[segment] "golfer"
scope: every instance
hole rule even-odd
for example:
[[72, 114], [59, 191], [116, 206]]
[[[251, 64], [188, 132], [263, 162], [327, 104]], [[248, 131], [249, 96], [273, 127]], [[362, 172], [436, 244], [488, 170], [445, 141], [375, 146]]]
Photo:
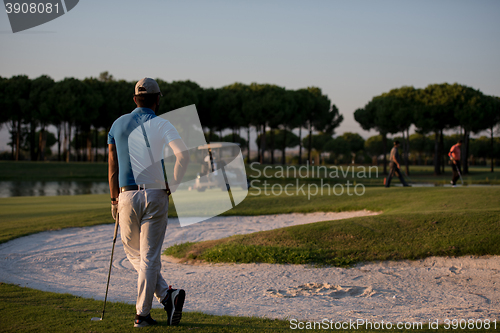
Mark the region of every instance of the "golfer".
[[[171, 289], [161, 274], [161, 247], [166, 233], [168, 204], [170, 191], [174, 192], [184, 175], [189, 158], [186, 146], [171, 123], [155, 115], [162, 95], [156, 81], [150, 78], [144, 78], [136, 83], [134, 99], [137, 108], [130, 113], [122, 116], [114, 122], [108, 135], [109, 161], [108, 174], [111, 198], [112, 215], [114, 219], [118, 217], [124, 249], [128, 259], [138, 273], [138, 294], [136, 302], [136, 314], [133, 327], [141, 327], [158, 324], [151, 318], [150, 312], [154, 295], [163, 304], [168, 318], [168, 325], [176, 325], [180, 322], [185, 296], [184, 289]], [[172, 149], [176, 157], [174, 169], [174, 178], [168, 185], [165, 180], [149, 179], [143, 184], [136, 184], [132, 167], [138, 160], [131, 155], [129, 138], [135, 129], [141, 130], [154, 122], [154, 130], [161, 133], [154, 134], [155, 138], [146, 139], [146, 131], [143, 138], [149, 148], [149, 142], [159, 138]], [[148, 161], [143, 161], [146, 166]]]
[[390, 154], [390, 171], [386, 181], [385, 187], [390, 187], [390, 184], [391, 180], [395, 173], [397, 173], [401, 183], [402, 183], [404, 187], [409, 186], [404, 179], [401, 173], [400, 168], [400, 157], [399, 152], [400, 142], [398, 141], [394, 141], [394, 146], [391, 151]]
[[456, 187], [456, 183], [459, 178], [461, 171], [461, 150], [462, 140], [458, 140], [456, 144], [452, 146], [448, 155], [450, 158], [453, 174], [452, 180], [451, 181], [451, 185]]

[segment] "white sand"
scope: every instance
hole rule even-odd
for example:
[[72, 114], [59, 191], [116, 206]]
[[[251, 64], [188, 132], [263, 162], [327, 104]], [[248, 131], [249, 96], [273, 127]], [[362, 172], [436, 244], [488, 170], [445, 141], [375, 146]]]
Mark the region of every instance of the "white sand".
[[[334, 268], [317, 268], [299, 265], [241, 264], [192, 265], [175, 263], [164, 257], [162, 272], [168, 283], [187, 291], [185, 310], [217, 314], [312, 320], [328, 319], [338, 321], [363, 319], [377, 321], [422, 321], [452, 319], [497, 319], [500, 302], [500, 256], [483, 257], [440, 258], [434, 257], [418, 261], [388, 262], [362, 264], [350, 269]], [[45, 232], [17, 239], [0, 245], [0, 281], [47, 291], [72, 294], [89, 298], [104, 299], [114, 225], [76, 228]], [[296, 214], [244, 217], [221, 217], [183, 228], [171, 218], [164, 246], [187, 241], [200, 241], [306, 223], [374, 214], [366, 211], [361, 212]], [[126, 259], [119, 239], [116, 246], [108, 300], [135, 303], [137, 275]]]

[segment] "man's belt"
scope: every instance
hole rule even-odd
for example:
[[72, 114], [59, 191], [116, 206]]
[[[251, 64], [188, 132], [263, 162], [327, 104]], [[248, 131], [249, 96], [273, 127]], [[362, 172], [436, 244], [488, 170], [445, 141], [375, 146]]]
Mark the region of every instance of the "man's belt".
[[131, 191], [143, 190], [147, 189], [164, 189], [165, 191], [165, 184], [162, 188], [161, 184], [154, 183], [152, 184], [146, 184], [130, 185], [122, 187], [120, 187], [120, 192]]

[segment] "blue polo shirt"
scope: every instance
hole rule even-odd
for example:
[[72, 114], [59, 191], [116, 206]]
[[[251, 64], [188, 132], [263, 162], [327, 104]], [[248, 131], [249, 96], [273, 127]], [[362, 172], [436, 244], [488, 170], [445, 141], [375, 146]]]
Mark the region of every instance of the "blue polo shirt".
[[[117, 152], [119, 169], [119, 187], [133, 185], [137, 185], [134, 177], [134, 173], [132, 169], [131, 156], [129, 149], [129, 138], [132, 133], [136, 134], [139, 129], [142, 136], [141, 124], [143, 129], [147, 127], [148, 137], [149, 141], [162, 141], [161, 143], [167, 144], [172, 141], [181, 138], [175, 128], [170, 122], [155, 115], [154, 111], [148, 108], [138, 107], [133, 111], [118, 118], [113, 124], [108, 134], [108, 144], [115, 144]], [[150, 161], [144, 159], [145, 165]]]

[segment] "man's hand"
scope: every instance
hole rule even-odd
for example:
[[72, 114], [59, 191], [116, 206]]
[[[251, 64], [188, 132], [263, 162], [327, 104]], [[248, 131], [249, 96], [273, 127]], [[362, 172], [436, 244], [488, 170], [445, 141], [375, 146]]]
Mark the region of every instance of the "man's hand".
[[111, 204], [111, 211], [113, 219], [116, 220], [118, 208], [118, 203], [114, 204]]

